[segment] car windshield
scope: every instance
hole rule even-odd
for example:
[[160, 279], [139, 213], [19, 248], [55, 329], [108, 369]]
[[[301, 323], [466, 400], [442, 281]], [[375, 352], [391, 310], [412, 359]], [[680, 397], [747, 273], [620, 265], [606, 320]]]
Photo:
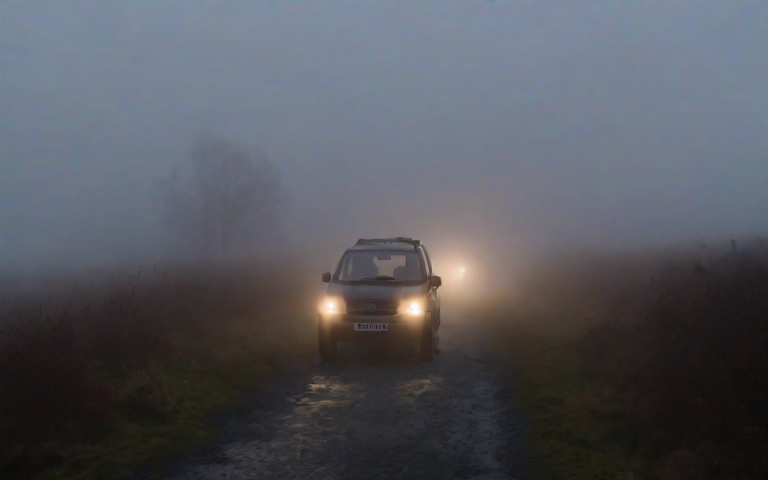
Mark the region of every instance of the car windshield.
[[420, 282], [425, 280], [425, 274], [418, 253], [414, 252], [394, 251], [354, 251], [345, 253], [340, 264], [339, 281], [374, 281], [389, 282], [412, 281]]

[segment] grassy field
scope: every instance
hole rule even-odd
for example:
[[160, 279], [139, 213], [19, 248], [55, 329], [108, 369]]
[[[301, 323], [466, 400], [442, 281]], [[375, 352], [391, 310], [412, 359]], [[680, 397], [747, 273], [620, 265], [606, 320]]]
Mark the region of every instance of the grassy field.
[[553, 328], [536, 322], [522, 322], [504, 327], [497, 348], [507, 350], [507, 359], [513, 372], [513, 385], [516, 399], [529, 420], [527, 452], [532, 460], [531, 478], [544, 479], [610, 479], [637, 478], [637, 469], [631, 465], [637, 462], [631, 448], [619, 440], [621, 433], [621, 424], [616, 420], [621, 418], [624, 412], [615, 390], [589, 381], [581, 375], [578, 345], [580, 338], [579, 332]]
[[567, 263], [553, 263], [532, 274], [519, 299], [498, 300], [507, 306], [484, 314], [485, 322], [496, 332], [497, 348], [506, 355], [518, 401], [531, 418], [529, 451], [537, 466], [536, 479], [763, 479], [768, 472], [768, 336], [768, 250], [758, 241], [746, 247], [710, 252], [706, 249], [601, 258], [585, 256]]
[[[530, 421], [528, 449], [536, 469], [532, 479], [764, 479], [768, 469], [768, 247], [755, 241], [745, 247], [688, 249], [615, 255], [575, 255], [556, 257], [521, 276], [515, 297], [483, 298], [484, 308], [473, 309], [493, 335], [509, 370], [516, 400]], [[211, 268], [174, 267], [160, 273], [114, 277], [97, 287], [71, 288], [72, 279], [58, 279], [7, 303], [0, 321], [0, 479], [108, 479], [211, 438], [216, 432], [207, 421], [211, 413], [236, 403], [265, 376], [314, 351], [315, 334], [311, 316], [313, 293], [295, 282], [306, 275], [284, 262]]]
[[70, 479], [114, 479], [136, 466], [165, 457], [212, 438], [216, 432], [207, 420], [212, 413], [237, 403], [267, 375], [314, 352], [314, 332], [306, 290], [295, 286], [294, 271], [252, 265], [213, 269], [176, 268], [173, 274], [142, 281], [137, 278], [114, 279], [104, 289], [70, 290], [64, 297], [35, 295], [29, 299], [16, 299], [5, 315], [0, 360], [0, 435], [0, 474], [1, 478]]

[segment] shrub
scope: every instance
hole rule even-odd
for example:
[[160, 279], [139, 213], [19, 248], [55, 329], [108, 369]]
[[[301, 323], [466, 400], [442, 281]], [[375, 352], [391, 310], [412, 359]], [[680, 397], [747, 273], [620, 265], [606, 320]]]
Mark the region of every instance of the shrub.
[[[86, 288], [60, 289], [72, 279], [60, 278], [34, 285], [25, 296], [15, 296], [10, 307], [0, 317], [0, 478], [30, 478], [43, 469], [62, 462], [65, 455], [54, 445], [70, 445], [89, 440], [117, 428], [121, 421], [143, 425], [159, 425], [171, 423], [180, 410], [178, 403], [181, 396], [199, 396], [185, 376], [220, 370], [222, 352], [230, 350], [241, 360], [253, 363], [254, 357], [239, 358], [264, 347], [249, 340], [247, 345], [237, 344], [231, 333], [222, 333], [234, 320], [255, 319], [268, 310], [289, 304], [302, 305], [307, 292], [291, 284], [296, 275], [295, 263], [279, 259], [273, 264], [268, 263], [210, 267], [176, 265], [150, 274], [110, 275], [109, 281]], [[222, 379], [221, 390], [239, 388]], [[190, 400], [194, 416], [205, 411]], [[177, 390], [171, 396], [166, 389], [169, 385]], [[240, 375], [262, 368], [258, 365]], [[179, 393], [179, 385], [184, 385], [184, 394]]]
[[[0, 451], [6, 453], [0, 457], [0, 472], [7, 476], [29, 473], [29, 468], [44, 460], [39, 456], [29, 457], [26, 451], [19, 455], [13, 453], [13, 448], [25, 444], [40, 444], [53, 433], [65, 432], [81, 438], [92, 425], [103, 422], [108, 412], [110, 398], [106, 389], [88, 378], [86, 358], [78, 347], [72, 319], [65, 311], [54, 318], [32, 318], [10, 325], [5, 332], [5, 346], [0, 353], [0, 439]], [[46, 453], [47, 461], [53, 461], [51, 454]]]
[[662, 470], [668, 473], [676, 461], [695, 455], [706, 463], [709, 476], [713, 478], [761, 478], [768, 473], [768, 443], [765, 438], [768, 424], [768, 252], [760, 242], [749, 249], [737, 250], [735, 242], [732, 252], [670, 262], [655, 280], [655, 296], [644, 314], [630, 323], [614, 318], [591, 329], [581, 342], [581, 349], [584, 371], [590, 378], [615, 387], [631, 399], [628, 434], [635, 446], [653, 444], [651, 454], [666, 458]]

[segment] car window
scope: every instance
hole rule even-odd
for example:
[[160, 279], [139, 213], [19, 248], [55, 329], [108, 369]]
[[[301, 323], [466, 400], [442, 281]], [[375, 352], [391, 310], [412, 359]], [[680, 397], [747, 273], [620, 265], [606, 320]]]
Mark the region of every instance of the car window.
[[393, 276], [396, 268], [401, 267], [405, 267], [406, 261], [406, 255], [391, 255], [390, 253], [389, 258], [385, 258], [381, 259], [374, 257], [374, 262], [378, 269], [379, 275]]
[[423, 261], [416, 252], [391, 251], [354, 251], [345, 253], [340, 264], [339, 275], [339, 281], [357, 281], [367, 278], [374, 278], [378, 276], [388, 276], [400, 281], [425, 281]]

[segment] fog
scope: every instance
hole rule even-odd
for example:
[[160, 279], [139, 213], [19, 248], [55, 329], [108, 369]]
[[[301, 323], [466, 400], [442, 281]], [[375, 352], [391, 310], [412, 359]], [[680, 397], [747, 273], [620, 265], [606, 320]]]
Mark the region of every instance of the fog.
[[[699, 238], [748, 234], [765, 230], [768, 207], [768, 5], [761, 0], [723, 1], [410, 0], [406, 2], [321, 0], [219, 1], [6, 1], [0, 2], [0, 262], [14, 266], [155, 261], [173, 256], [177, 244], [158, 214], [156, 184], [188, 151], [195, 134], [205, 131], [262, 148], [278, 166], [291, 201], [284, 205], [281, 248], [311, 252], [324, 267], [359, 236], [403, 235], [421, 238], [444, 258], [481, 257], [501, 251], [506, 262], [566, 245], [614, 248]], [[255, 252], [278, 247], [254, 242]]]

